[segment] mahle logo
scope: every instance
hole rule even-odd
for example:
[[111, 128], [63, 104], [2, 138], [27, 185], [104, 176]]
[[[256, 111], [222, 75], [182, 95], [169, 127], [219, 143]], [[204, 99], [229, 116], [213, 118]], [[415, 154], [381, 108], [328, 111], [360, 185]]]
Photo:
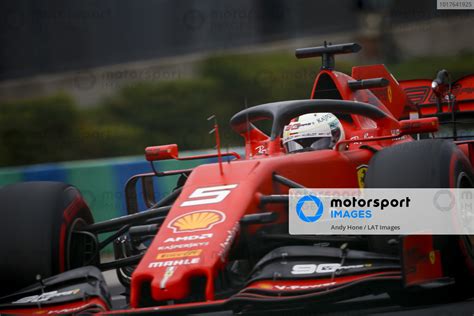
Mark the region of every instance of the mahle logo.
[[308, 195], [301, 197], [298, 201], [296, 205], [296, 211], [299, 218], [305, 222], [315, 222], [320, 219], [323, 214], [324, 207], [322, 201], [317, 197], [313, 195]]

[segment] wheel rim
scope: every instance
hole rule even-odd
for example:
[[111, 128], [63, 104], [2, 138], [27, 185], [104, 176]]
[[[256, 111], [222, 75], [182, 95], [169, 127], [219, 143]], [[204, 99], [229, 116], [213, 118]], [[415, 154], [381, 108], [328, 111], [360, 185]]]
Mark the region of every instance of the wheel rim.
[[[473, 188], [473, 184], [472, 181], [466, 172], [462, 172], [458, 175], [456, 183], [456, 188], [465, 189], [469, 188]], [[461, 242], [463, 243], [468, 254], [471, 258], [474, 258], [474, 235], [464, 235], [466, 236], [461, 236]]]
[[71, 252], [72, 237], [74, 232], [79, 230], [83, 227], [87, 226], [87, 224], [85, 220], [79, 217], [79, 218], [74, 219], [74, 220], [69, 228], [69, 231], [67, 235], [66, 244], [66, 248], [65, 252], [66, 260], [65, 259], [66, 264], [65, 269], [68, 270], [73, 266], [73, 255], [75, 254], [71, 253]]
[[473, 188], [473, 184], [471, 180], [468, 175], [464, 172], [461, 172], [458, 177], [456, 183], [456, 188]]

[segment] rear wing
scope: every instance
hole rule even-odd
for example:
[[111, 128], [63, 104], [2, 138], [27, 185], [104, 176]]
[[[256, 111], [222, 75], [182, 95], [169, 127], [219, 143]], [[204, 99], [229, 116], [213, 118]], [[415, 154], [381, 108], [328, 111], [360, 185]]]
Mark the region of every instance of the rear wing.
[[[417, 116], [422, 117], [432, 117], [434, 116], [439, 118], [440, 130], [436, 134], [436, 138], [441, 138], [452, 139], [456, 141], [465, 141], [474, 139], [474, 75], [468, 75], [450, 84], [446, 82], [441, 93], [439, 90], [435, 91], [438, 87], [437, 82], [428, 79], [408, 80], [400, 82], [400, 84], [407, 96], [417, 108]], [[438, 73], [438, 76], [443, 73], [447, 73], [444, 69]]]
[[[431, 88], [432, 80], [428, 79], [417, 79], [415, 80], [410, 80], [400, 81], [400, 85], [410, 101], [418, 107], [421, 116], [424, 116], [437, 114], [437, 106], [436, 108], [437, 97]], [[463, 77], [451, 84], [451, 92], [455, 99], [456, 112], [469, 112], [474, 111], [474, 74]], [[441, 102], [442, 108], [442, 113], [447, 113], [452, 112], [446, 99]]]

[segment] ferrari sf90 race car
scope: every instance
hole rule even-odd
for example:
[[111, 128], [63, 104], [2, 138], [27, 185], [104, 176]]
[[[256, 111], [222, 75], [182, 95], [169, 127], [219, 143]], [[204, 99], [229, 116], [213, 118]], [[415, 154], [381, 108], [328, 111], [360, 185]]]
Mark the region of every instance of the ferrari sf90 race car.
[[[91, 211], [78, 190], [71, 185], [54, 182], [27, 182], [8, 185], [0, 189], [0, 297], [0, 314], [38, 313], [51, 314], [100, 313], [105, 314], [195, 314], [220, 311], [248, 313], [298, 311], [317, 311], [342, 301], [370, 294], [388, 293], [393, 301], [403, 305], [447, 302], [473, 297], [474, 256], [473, 241], [469, 236], [447, 235], [371, 236], [349, 235], [289, 235], [288, 193], [290, 188], [473, 188], [474, 145], [471, 120], [474, 112], [474, 75], [451, 82], [447, 71], [441, 70], [434, 80], [411, 80], [398, 82], [383, 65], [355, 66], [349, 75], [334, 70], [336, 54], [356, 53], [362, 47], [350, 43], [299, 49], [295, 51], [298, 58], [322, 57], [322, 68], [316, 76], [310, 99], [275, 102], [248, 107], [233, 116], [229, 125], [244, 138], [245, 155], [221, 151], [218, 143], [216, 154], [181, 157], [176, 144], [146, 147], [146, 158], [151, 164], [150, 172], [131, 177], [124, 188], [128, 215], [95, 223]], [[319, 141], [306, 146], [294, 136], [306, 128], [302, 117], [311, 113], [316, 118], [321, 113], [339, 123], [320, 133], [334, 136], [337, 129], [336, 143], [321, 148]], [[102, 271], [116, 270], [118, 279], [123, 286], [126, 306], [113, 307]], [[158, 170], [153, 162], [168, 159], [185, 160], [215, 157], [217, 162], [180, 170]], [[180, 176], [176, 188], [158, 201], [154, 194], [154, 182], [170, 176]], [[114, 260], [103, 262], [100, 252], [113, 244]], [[262, 120], [271, 121], [271, 130], [267, 133], [258, 127]], [[143, 199], [148, 209], [138, 211], [138, 199]], [[140, 184], [142, 193], [140, 198], [137, 189]]]

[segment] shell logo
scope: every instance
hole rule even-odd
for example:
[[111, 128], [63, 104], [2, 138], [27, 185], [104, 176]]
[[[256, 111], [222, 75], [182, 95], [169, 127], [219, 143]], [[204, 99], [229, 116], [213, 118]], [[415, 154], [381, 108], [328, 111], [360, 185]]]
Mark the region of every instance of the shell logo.
[[168, 224], [168, 228], [172, 229], [174, 233], [189, 232], [202, 231], [211, 229], [214, 226], [219, 223], [224, 222], [225, 218], [225, 214], [223, 212], [215, 210], [202, 210], [198, 211], [195, 211], [184, 214], [174, 219]]

